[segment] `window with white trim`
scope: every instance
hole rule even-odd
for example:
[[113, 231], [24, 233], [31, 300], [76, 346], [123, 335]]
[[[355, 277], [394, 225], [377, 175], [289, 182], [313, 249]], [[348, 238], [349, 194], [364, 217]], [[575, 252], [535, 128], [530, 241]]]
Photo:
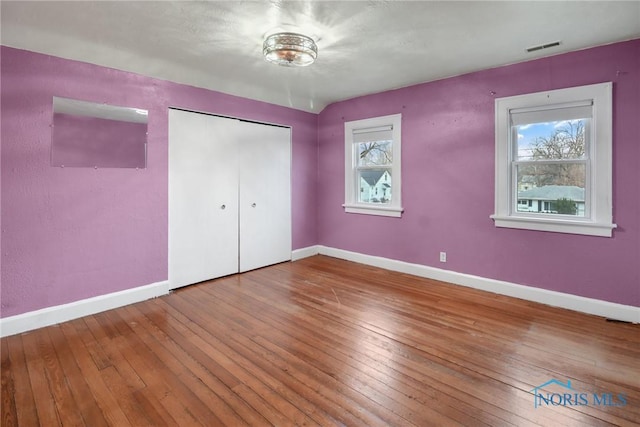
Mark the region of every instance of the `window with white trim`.
[[496, 156], [495, 213], [491, 216], [497, 227], [515, 228], [610, 237], [615, 226], [612, 221], [612, 82], [501, 98], [495, 100], [496, 128]]
[[345, 122], [345, 201], [344, 206], [345, 212], [387, 216], [400, 217], [403, 210], [401, 203], [401, 114]]

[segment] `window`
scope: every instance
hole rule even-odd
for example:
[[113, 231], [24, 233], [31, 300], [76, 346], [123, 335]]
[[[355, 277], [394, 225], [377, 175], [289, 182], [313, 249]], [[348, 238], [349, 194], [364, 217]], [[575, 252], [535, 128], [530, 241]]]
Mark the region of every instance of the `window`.
[[612, 83], [598, 84], [496, 99], [496, 164], [495, 213], [492, 217], [497, 227], [505, 227], [610, 237], [616, 225], [612, 223]]
[[401, 203], [401, 114], [392, 115], [349, 122], [345, 122], [345, 202], [344, 207], [346, 212], [387, 216], [400, 217], [403, 210]]

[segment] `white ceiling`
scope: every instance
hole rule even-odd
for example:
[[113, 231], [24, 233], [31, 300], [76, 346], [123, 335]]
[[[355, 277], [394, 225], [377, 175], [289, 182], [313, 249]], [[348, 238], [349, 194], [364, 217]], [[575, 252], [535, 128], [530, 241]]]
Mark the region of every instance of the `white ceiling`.
[[[2, 1], [1, 6], [1, 41], [4, 45], [102, 65], [317, 113], [332, 102], [474, 71], [618, 41], [640, 37], [640, 1], [473, 1], [467, 2], [445, 1], [153, 1]], [[279, 30], [300, 32], [315, 38], [319, 51], [317, 63], [305, 68], [286, 68], [268, 63], [262, 57], [262, 42], [266, 36]], [[526, 47], [562, 40], [561, 46], [527, 54]]]

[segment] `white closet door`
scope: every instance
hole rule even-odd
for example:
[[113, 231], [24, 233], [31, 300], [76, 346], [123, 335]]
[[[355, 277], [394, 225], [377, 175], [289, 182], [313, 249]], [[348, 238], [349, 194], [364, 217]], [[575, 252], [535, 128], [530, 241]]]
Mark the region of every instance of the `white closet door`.
[[242, 122], [239, 145], [240, 151], [240, 219], [239, 223], [240, 247], [240, 271], [242, 272], [291, 259], [291, 142], [290, 129], [286, 128]]
[[236, 137], [239, 121], [201, 114], [169, 109], [169, 281], [171, 289], [238, 272], [238, 154]]

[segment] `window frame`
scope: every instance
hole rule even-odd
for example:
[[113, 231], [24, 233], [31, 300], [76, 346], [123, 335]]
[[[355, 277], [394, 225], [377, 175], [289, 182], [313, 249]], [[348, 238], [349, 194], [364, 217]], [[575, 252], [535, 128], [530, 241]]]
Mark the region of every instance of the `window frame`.
[[[401, 126], [402, 118], [401, 114], [389, 115], [345, 122], [345, 203], [342, 205], [347, 213], [375, 215], [393, 217], [401, 217], [403, 210], [401, 199]], [[358, 169], [356, 149], [356, 144], [354, 140], [354, 131], [362, 131], [369, 129], [381, 128], [391, 126], [392, 138], [392, 148], [393, 158], [391, 167], [387, 166], [381, 167], [381, 169], [391, 169], [391, 203], [367, 203], [359, 202], [357, 176]]]
[[[617, 225], [613, 223], [612, 182], [612, 82], [533, 93], [500, 98], [495, 99], [495, 213], [490, 216], [494, 221], [496, 227], [501, 227], [606, 237], [612, 237], [612, 231]], [[517, 211], [516, 179], [515, 166], [518, 160], [515, 151], [517, 146], [514, 142], [514, 134], [511, 116], [513, 110], [532, 109], [553, 110], [564, 106], [591, 101], [592, 114], [590, 126], [590, 134], [585, 142], [588, 153], [586, 157], [585, 217], [573, 217], [568, 215], [527, 213]], [[560, 112], [555, 120], [564, 120]]]

